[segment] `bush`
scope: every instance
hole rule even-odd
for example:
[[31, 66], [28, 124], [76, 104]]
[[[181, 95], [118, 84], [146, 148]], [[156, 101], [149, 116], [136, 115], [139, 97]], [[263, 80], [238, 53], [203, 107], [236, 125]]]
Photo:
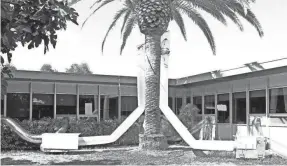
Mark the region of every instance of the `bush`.
[[[105, 135], [109, 135], [120, 125], [123, 120], [117, 120], [98, 122], [93, 119], [82, 119], [80, 120], [70, 120], [70, 124], [67, 133], [81, 133], [80, 137], [81, 136], [90, 136]], [[20, 138], [18, 135], [11, 131], [11, 129], [3, 123], [1, 123], [1, 150], [30, 150], [39, 149], [39, 145], [30, 143]], [[64, 121], [61, 119], [57, 119], [43, 118], [45, 119], [30, 121], [26, 120], [22, 121], [15, 120], [19, 124], [30, 133], [32, 134], [53, 133], [57, 131], [61, 127], [64, 125]], [[137, 124], [135, 124], [118, 140], [111, 145], [133, 145], [138, 144], [139, 129]]]
[[[184, 106], [180, 109], [180, 111], [178, 117], [183, 124], [188, 130], [190, 132], [192, 132], [192, 128], [199, 122], [198, 119], [196, 119], [195, 113], [199, 111], [199, 110], [196, 105], [188, 104]], [[182, 141], [182, 139], [177, 132], [170, 123], [165, 117], [162, 117], [162, 121], [161, 124], [162, 128], [162, 132], [167, 138], [169, 142], [170, 143], [179, 142], [177, 141]], [[209, 138], [210, 135], [212, 131], [210, 131], [210, 124], [211, 122], [209, 118], [207, 118], [207, 125], [203, 128], [204, 132], [204, 139]], [[192, 135], [196, 138], [194, 139], [199, 139], [199, 135], [200, 133], [199, 131], [193, 134]], [[212, 125], [211, 128], [212, 130]]]
[[[67, 133], [81, 133], [80, 137], [89, 136], [109, 135], [123, 122], [124, 118], [120, 120], [113, 120], [97, 122], [95, 118], [84, 118], [79, 120], [71, 119], [68, 128]], [[18, 124], [19, 124], [30, 133], [32, 134], [53, 133], [59, 130], [66, 122], [61, 119], [44, 118], [40, 120], [28, 121], [29, 120], [20, 121], [16, 120]], [[20, 150], [39, 149], [39, 145], [30, 143], [23, 140], [18, 135], [11, 131], [9, 127], [2, 123], [1, 124], [1, 150]], [[137, 145], [139, 142], [139, 133], [143, 131], [143, 122], [144, 116], [141, 116], [137, 122], [122, 136], [115, 142], [108, 145], [102, 145], [100, 146], [119, 145]], [[197, 123], [193, 114], [194, 112], [199, 110], [195, 106], [188, 104], [181, 109], [178, 117], [182, 122], [188, 129], [190, 131], [194, 124]], [[162, 132], [167, 138], [170, 143], [181, 141], [181, 137], [179, 135], [163, 115], [161, 123]], [[198, 133], [193, 134], [196, 139], [198, 139]]]

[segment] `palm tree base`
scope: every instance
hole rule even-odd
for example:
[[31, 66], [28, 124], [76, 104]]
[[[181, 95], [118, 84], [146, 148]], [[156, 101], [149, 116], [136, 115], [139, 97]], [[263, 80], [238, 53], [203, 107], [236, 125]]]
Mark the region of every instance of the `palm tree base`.
[[151, 134], [147, 135], [143, 134], [139, 134], [139, 148], [143, 150], [163, 150], [167, 149], [169, 145], [168, 145], [166, 137], [162, 134]]

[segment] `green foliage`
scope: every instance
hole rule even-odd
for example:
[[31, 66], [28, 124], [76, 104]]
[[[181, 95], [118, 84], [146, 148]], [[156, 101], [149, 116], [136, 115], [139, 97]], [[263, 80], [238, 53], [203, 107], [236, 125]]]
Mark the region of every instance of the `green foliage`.
[[47, 72], [52, 72], [50, 73], [59, 72], [57, 70], [52, 68], [52, 65], [48, 64], [43, 64], [40, 70], [40, 71]]
[[10, 64], [4, 64], [5, 62], [3, 57], [1, 56], [0, 55], [1, 61], [1, 65], [0, 63], [1, 71], [1, 98], [3, 98], [7, 91], [7, 88], [8, 84], [6, 78], [7, 77], [12, 78], [13, 76], [13, 71], [17, 70], [16, 69], [16, 67]]
[[87, 63], [75, 64], [77, 63], [73, 64], [69, 67], [71, 68], [67, 68], [66, 71], [67, 73], [71, 73], [84, 74], [93, 74], [93, 73], [90, 69], [88, 64]]
[[[225, 16], [238, 26], [239, 30], [243, 31], [243, 25], [240, 20], [238, 16], [240, 16], [250, 23], [251, 25], [255, 27], [260, 37], [264, 35], [262, 28], [254, 13], [251, 11], [250, 4], [255, 2], [255, 0], [171, 0], [169, 6], [170, 11], [171, 9], [171, 16], [161, 16], [163, 20], [170, 20], [175, 21], [179, 28], [185, 40], [187, 40], [186, 30], [182, 16], [185, 15], [189, 17], [201, 30], [204, 34], [207, 39], [212, 50], [213, 54], [216, 54], [216, 48], [214, 39], [210, 28], [206, 21], [199, 11], [205, 11], [221, 23], [227, 26], [227, 22]], [[106, 40], [110, 32], [123, 17], [123, 21], [121, 30], [122, 36], [122, 43], [120, 52], [121, 54], [126, 44], [127, 40], [131, 34], [135, 24], [139, 25], [143, 23], [138, 17], [142, 15], [142, 11], [148, 10], [151, 14], [144, 19], [148, 19], [149, 17], [153, 18], [153, 8], [156, 9], [158, 8], [150, 6], [144, 4], [144, 1], [136, 0], [122, 0], [123, 7], [116, 12], [113, 20], [109, 27], [107, 32], [102, 43], [102, 51], [103, 51]], [[90, 15], [84, 22], [82, 26], [84, 26], [88, 19], [93, 15], [99, 10], [105, 6], [113, 2], [116, 2], [116, 0], [96, 0], [90, 8], [95, 8]], [[162, 6], [159, 7], [161, 11]], [[162, 24], [163, 27], [167, 25]], [[97, 8], [95, 6], [98, 4]]]
[[[115, 120], [102, 122], [98, 123], [95, 119], [89, 118], [91, 119], [71, 120], [67, 133], [81, 133], [80, 137], [86, 136], [90, 136], [109, 135], [121, 124], [122, 120]], [[1, 124], [1, 146], [2, 150], [23, 150], [34, 149], [39, 150], [39, 145], [32, 144], [27, 142], [23, 140], [16, 134], [11, 131], [9, 127], [2, 123]], [[64, 125], [65, 122], [61, 119], [56, 119], [44, 118], [36, 121], [26, 121], [28, 120], [21, 121], [17, 121], [22, 127], [28, 131], [33, 134], [40, 134], [50, 132], [56, 132], [60, 127]], [[137, 124], [135, 124], [118, 140], [111, 145], [133, 145], [138, 144], [139, 129]]]
[[50, 43], [55, 49], [57, 41], [57, 35], [56, 31], [62, 30], [66, 30], [67, 26], [67, 21], [70, 21], [78, 25], [77, 20], [78, 14], [74, 9], [69, 7], [65, 2], [57, 0], [23, 0], [19, 1], [5, 0], [1, 0], [1, 52], [7, 55], [8, 61], [10, 62], [12, 57], [12, 53], [17, 47], [19, 42], [24, 46], [28, 46], [28, 49], [37, 48], [43, 41], [44, 45], [44, 55], [49, 49]]

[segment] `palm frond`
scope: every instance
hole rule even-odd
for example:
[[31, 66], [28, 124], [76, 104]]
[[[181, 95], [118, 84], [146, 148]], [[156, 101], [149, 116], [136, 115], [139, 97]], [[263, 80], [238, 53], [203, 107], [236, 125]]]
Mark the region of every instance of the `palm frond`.
[[85, 24], [92, 15], [93, 15], [100, 9], [106, 5], [116, 0], [104, 0], [102, 4], [93, 11], [85, 20], [82, 25], [82, 29], [83, 28]]
[[249, 9], [247, 9], [247, 13], [245, 15], [244, 8], [241, 4], [234, 1], [230, 1], [224, 0], [226, 1], [226, 5], [228, 5], [228, 7], [236, 12], [245, 19], [252, 25], [255, 27], [260, 37], [263, 37], [264, 35], [264, 33], [260, 23], [253, 12]]
[[97, 4], [103, 1], [101, 0], [97, 0], [97, 1], [93, 3], [90, 7], [91, 10], [96, 4]]
[[189, 18], [193, 20], [195, 24], [197, 24], [199, 27], [203, 32], [207, 39], [209, 43], [211, 48], [214, 55], [216, 54], [216, 48], [214, 39], [211, 31], [208, 25], [201, 15], [191, 6], [186, 4], [185, 5], [179, 4], [177, 7], [177, 9], [181, 11], [182, 13], [186, 14]]
[[179, 11], [175, 9], [173, 9], [172, 12], [172, 16], [175, 21], [180, 29], [183, 36], [185, 40], [186, 42], [187, 40], [187, 39], [185, 27], [183, 19], [181, 15], [181, 13], [179, 13]]
[[123, 34], [123, 41], [121, 46], [120, 55], [121, 55], [124, 48], [126, 44], [126, 42], [131, 33], [136, 22], [136, 18], [134, 14], [131, 14], [126, 23], [125, 26]]
[[124, 5], [131, 9], [132, 10], [136, 9], [135, 8], [135, 4], [131, 1], [133, 0], [125, 0]]
[[122, 9], [118, 11], [114, 17], [112, 24], [110, 25], [108, 30], [106, 34], [102, 43], [102, 52], [103, 54], [104, 45], [107, 37], [109, 33], [116, 24], [119, 19], [123, 14], [127, 13], [128, 10], [129, 12], [128, 8], [122, 8]]
[[235, 12], [227, 6], [225, 2], [224, 1], [226, 0], [213, 0], [213, 3], [218, 7], [220, 11], [234, 22], [242, 32], [244, 29], [244, 28], [240, 20], [237, 16]]
[[225, 25], [227, 25], [227, 24], [226, 20], [224, 16], [216, 7], [212, 2], [212, 0], [177, 0], [173, 2], [176, 6], [177, 4], [186, 5], [184, 4], [192, 5], [191, 8], [195, 7], [200, 9], [210, 14], [219, 21]]
[[132, 10], [130, 10], [126, 12], [123, 22], [121, 30], [121, 35], [123, 31], [126, 24], [128, 18], [129, 18], [131, 11]]

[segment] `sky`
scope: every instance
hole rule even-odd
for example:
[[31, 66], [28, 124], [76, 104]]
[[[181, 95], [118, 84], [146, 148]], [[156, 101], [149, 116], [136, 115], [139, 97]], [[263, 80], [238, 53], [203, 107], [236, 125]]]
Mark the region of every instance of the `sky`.
[[[190, 20], [186, 17], [184, 17], [188, 40], [184, 41], [179, 29], [175, 23], [171, 22], [169, 26], [170, 38], [169, 78], [176, 78], [193, 75], [216, 70], [221, 70], [233, 68], [241, 66], [246, 63], [257, 61], [262, 62], [287, 57], [287, 0], [257, 0], [256, 4], [252, 4], [252, 9], [262, 25], [265, 34], [264, 38], [260, 38], [255, 28], [254, 28], [243, 19], [244, 32], [241, 32], [229, 19], [227, 27], [223, 25], [210, 16], [203, 12], [201, 12], [212, 30], [215, 39], [217, 50], [216, 56], [214, 56], [205, 37], [198, 27]], [[122, 19], [120, 21], [110, 34], [106, 42], [104, 53], [101, 52], [101, 43], [116, 11], [120, 8], [120, 3], [111, 3], [92, 16], [82, 30], [80, 26], [69, 23], [66, 31], [58, 32], [58, 42], [55, 50], [50, 46], [50, 51], [44, 55], [43, 45], [36, 49], [29, 50], [20, 46], [13, 54], [12, 64], [21, 70], [39, 70], [44, 63], [50, 64], [59, 71], [63, 72], [73, 63], [80, 63], [84, 62], [88, 63], [91, 69], [95, 74], [118, 75], [136, 76], [137, 72], [137, 62], [138, 52], [136, 47], [144, 42], [144, 37], [139, 31], [137, 25], [128, 41], [122, 55], [120, 55], [120, 48], [122, 40], [120, 32]], [[81, 26], [84, 20], [93, 11], [89, 8], [94, 1], [90, 0], [84, 0], [73, 6], [80, 15], [78, 21]]]

